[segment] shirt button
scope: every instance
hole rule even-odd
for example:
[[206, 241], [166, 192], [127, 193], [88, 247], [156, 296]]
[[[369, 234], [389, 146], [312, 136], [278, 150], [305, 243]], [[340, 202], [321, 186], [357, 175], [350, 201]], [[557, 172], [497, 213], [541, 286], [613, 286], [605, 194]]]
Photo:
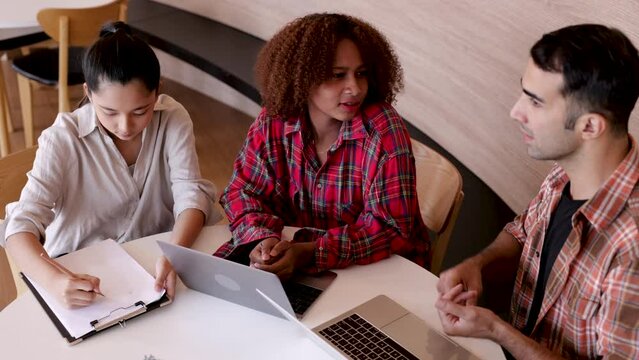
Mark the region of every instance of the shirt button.
[[317, 186], [318, 189], [321, 189], [322, 188], [322, 184], [320, 183], [318, 183]]
[[318, 250], [323, 251], [324, 249], [324, 248], [320, 246], [318, 249]]

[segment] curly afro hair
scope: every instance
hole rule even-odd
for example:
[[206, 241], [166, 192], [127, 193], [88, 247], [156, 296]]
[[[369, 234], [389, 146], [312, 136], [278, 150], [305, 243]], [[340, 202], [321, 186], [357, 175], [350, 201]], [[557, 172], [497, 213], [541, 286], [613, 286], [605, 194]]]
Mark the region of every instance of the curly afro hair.
[[396, 55], [386, 38], [377, 30], [369, 24], [357, 18], [340, 14], [321, 13], [308, 15], [297, 19], [288, 24], [272, 37], [259, 53], [255, 68], [256, 77], [263, 101], [263, 105], [269, 114], [286, 117], [300, 115], [306, 111], [309, 95], [311, 88], [331, 78], [337, 44], [344, 39], [349, 39], [355, 43], [367, 68], [369, 88], [364, 103], [383, 101], [390, 103], [394, 102], [396, 94], [403, 88], [402, 70]]

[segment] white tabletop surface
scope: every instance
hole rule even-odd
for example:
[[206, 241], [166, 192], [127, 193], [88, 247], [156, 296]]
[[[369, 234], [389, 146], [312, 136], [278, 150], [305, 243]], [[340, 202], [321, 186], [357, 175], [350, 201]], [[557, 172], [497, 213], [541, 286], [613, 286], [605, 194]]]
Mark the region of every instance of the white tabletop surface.
[[[259, 358], [264, 359], [321, 359], [327, 356], [308, 340], [304, 338], [286, 321], [188, 289], [180, 283], [174, 303], [127, 322], [126, 328], [115, 327], [98, 334], [74, 346], [68, 346], [30, 292], [25, 293], [0, 312], [0, 351], [2, 358], [47, 359], [138, 359], [142, 360]], [[435, 288], [437, 277], [398, 255], [377, 263], [337, 270], [338, 277], [305, 315], [303, 322], [309, 327], [313, 327], [379, 294], [387, 295], [414, 313], [435, 329], [442, 330], [434, 305], [437, 295]], [[124, 244], [124, 248], [152, 275], [155, 261], [160, 252], [155, 240], [168, 241], [170, 235], [166, 233], [141, 239]], [[487, 340], [454, 337], [455, 341], [483, 359], [505, 359], [499, 345]], [[203, 230], [193, 248], [210, 253], [231, 236], [226, 226], [216, 225]]]
[[47, 8], [81, 8], [99, 6], [110, 2], [113, 0], [0, 0], [0, 28], [13, 28], [39, 26], [36, 17], [39, 10]]

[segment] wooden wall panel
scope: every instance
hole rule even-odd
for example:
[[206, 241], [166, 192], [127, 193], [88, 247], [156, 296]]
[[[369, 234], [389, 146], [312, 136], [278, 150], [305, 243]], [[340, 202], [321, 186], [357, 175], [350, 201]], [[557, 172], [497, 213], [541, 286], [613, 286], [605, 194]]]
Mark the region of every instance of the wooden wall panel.
[[[569, 0], [542, 1], [538, 0], [407, 0], [385, 1], [343, 0], [333, 2], [315, 0], [159, 0], [165, 3], [206, 16], [266, 39], [290, 20], [311, 12], [332, 11], [356, 15], [374, 24], [391, 40], [404, 67], [406, 87], [396, 106], [403, 116], [449, 151], [484, 181], [516, 212], [522, 210], [537, 190], [551, 164], [533, 160], [528, 157], [516, 124], [508, 116], [510, 108], [520, 94], [520, 77], [527, 60], [529, 47], [544, 33], [566, 25], [587, 22], [596, 22], [617, 27], [629, 35], [635, 44], [639, 46], [639, 0], [600, 1], [596, 0], [573, 1]], [[636, 110], [631, 125], [631, 134], [639, 135]]]

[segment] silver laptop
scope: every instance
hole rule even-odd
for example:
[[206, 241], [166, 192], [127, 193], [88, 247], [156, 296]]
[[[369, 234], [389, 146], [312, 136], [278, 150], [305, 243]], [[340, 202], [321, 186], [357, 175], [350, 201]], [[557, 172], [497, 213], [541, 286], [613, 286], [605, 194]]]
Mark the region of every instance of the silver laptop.
[[[386, 296], [380, 295], [310, 330], [290, 315], [266, 294], [257, 290], [263, 297], [287, 319], [299, 328], [303, 328], [308, 337], [334, 358], [367, 359], [426, 359], [474, 360], [479, 358], [444, 335], [429, 327], [426, 323], [394, 301]], [[331, 351], [326, 349], [327, 345], [331, 346]]]
[[260, 296], [256, 295], [255, 290], [260, 289], [289, 313], [301, 317], [337, 276], [333, 271], [317, 277], [311, 276], [298, 276], [283, 285], [276, 275], [191, 249], [169, 243], [158, 241], [159, 246], [164, 254], [168, 258], [179, 277], [187, 287], [231, 302], [282, 318], [281, 313], [274, 308]]
[[321, 338], [315, 333], [305, 326], [295, 317], [291, 315], [276, 302], [267, 295], [258, 289], [255, 291], [262, 297], [287, 320], [297, 329], [299, 333], [312, 341], [334, 359], [345, 359], [345, 357], [338, 351]]

